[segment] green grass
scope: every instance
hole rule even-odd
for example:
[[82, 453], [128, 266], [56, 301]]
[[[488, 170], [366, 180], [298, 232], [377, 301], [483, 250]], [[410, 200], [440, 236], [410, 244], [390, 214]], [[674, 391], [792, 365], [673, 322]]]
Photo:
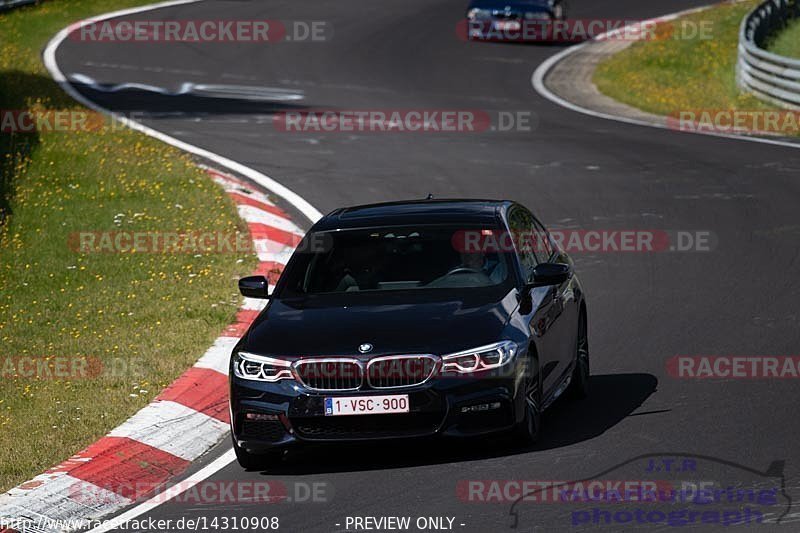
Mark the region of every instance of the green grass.
[[[757, 0], [748, 0], [741, 2], [719, 4], [707, 10], [684, 17], [676, 25], [662, 24], [657, 31], [667, 37], [661, 39], [638, 42], [600, 64], [594, 75], [594, 81], [601, 92], [619, 101], [649, 112], [662, 115], [675, 115], [679, 110], [724, 109], [761, 110], [773, 108], [754, 97], [740, 93], [736, 85], [735, 74], [739, 26], [745, 15], [757, 5]], [[688, 28], [707, 26], [713, 38], [676, 39], [669, 37], [669, 30], [680, 26], [685, 20]]]
[[[8, 489], [72, 455], [132, 415], [197, 359], [230, 322], [238, 304], [234, 279], [252, 270], [256, 259], [248, 254], [78, 254], [67, 245], [73, 232], [115, 230], [182, 232], [195, 230], [248, 231], [229, 198], [179, 151], [137, 133], [114, 127], [88, 132], [45, 132], [21, 135], [0, 134], [0, 371], [14, 358], [69, 356], [101, 359], [108, 368], [116, 364], [117, 373], [106, 372], [88, 379], [41, 379], [0, 376], [0, 489]], [[40, 60], [41, 49], [52, 35], [72, 21], [115, 9], [149, 3], [149, 0], [53, 0], [0, 15], [0, 109], [80, 109], [49, 77]]]
[[775, 36], [768, 45], [768, 50], [774, 53], [787, 57], [800, 58], [800, 19], [795, 19], [782, 31]]

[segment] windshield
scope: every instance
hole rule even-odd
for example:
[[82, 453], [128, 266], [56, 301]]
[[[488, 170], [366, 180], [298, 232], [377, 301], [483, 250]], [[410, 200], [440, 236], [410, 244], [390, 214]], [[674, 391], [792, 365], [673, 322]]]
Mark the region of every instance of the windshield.
[[298, 252], [285, 273], [286, 283], [282, 297], [317, 294], [436, 289], [462, 289], [500, 286], [509, 279], [510, 271], [506, 254], [495, 251], [460, 251], [454, 238], [463, 228], [434, 226], [374, 228], [318, 233], [307, 236], [308, 241], [325, 243], [320, 251]]

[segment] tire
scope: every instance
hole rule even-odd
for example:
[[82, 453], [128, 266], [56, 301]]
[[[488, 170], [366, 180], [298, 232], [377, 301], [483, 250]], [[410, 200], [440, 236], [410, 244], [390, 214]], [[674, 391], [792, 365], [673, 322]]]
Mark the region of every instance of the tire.
[[558, 7], [558, 12], [556, 12], [556, 20], [562, 21], [566, 20], [568, 16], [567, 9], [568, 7], [566, 2], [561, 2], [556, 4], [557, 9]]
[[576, 337], [576, 363], [573, 372], [568, 394], [569, 397], [575, 399], [582, 399], [587, 397], [589, 393], [590, 367], [587, 320], [586, 313], [582, 311], [579, 318], [578, 331]]
[[539, 377], [538, 371], [526, 384], [525, 399], [525, 413], [523, 419], [517, 426], [514, 431], [516, 440], [523, 445], [531, 445], [538, 441], [541, 431], [541, 388], [538, 383]]

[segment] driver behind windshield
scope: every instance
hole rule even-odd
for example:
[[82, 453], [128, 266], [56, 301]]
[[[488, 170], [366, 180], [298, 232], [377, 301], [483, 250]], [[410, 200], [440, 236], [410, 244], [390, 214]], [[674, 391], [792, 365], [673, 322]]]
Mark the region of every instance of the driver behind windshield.
[[500, 260], [497, 253], [467, 252], [463, 251], [459, 253], [460, 262], [446, 274], [431, 282], [430, 286], [458, 285], [464, 283], [480, 286], [499, 284], [506, 278], [507, 272], [504, 262]]
[[318, 252], [299, 255], [286, 273], [288, 292], [298, 294], [346, 293], [380, 290], [442, 289], [465, 289], [490, 286], [499, 287], [509, 281], [509, 271], [504, 254], [494, 251], [459, 251], [452, 244], [452, 235], [457, 231], [447, 227], [403, 227], [359, 229], [338, 232], [330, 236], [330, 246]]

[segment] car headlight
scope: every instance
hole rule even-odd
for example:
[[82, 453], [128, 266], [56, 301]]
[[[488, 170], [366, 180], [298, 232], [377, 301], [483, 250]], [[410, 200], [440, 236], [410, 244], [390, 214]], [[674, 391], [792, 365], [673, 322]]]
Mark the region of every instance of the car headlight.
[[518, 349], [518, 345], [512, 341], [503, 341], [497, 343], [451, 354], [446, 355], [442, 357], [443, 364], [442, 371], [454, 371], [460, 373], [469, 373], [497, 368], [502, 366], [513, 360], [517, 353]]
[[491, 14], [489, 10], [482, 9], [476, 8], [472, 8], [467, 13], [467, 19], [471, 20], [480, 19], [485, 19], [490, 18]]
[[551, 18], [550, 14], [546, 12], [526, 12], [523, 17], [527, 20], [550, 20]]
[[291, 369], [291, 362], [279, 359], [243, 352], [236, 352], [233, 357], [233, 370], [235, 375], [240, 378], [257, 381], [272, 382], [276, 382], [285, 379], [295, 379]]

